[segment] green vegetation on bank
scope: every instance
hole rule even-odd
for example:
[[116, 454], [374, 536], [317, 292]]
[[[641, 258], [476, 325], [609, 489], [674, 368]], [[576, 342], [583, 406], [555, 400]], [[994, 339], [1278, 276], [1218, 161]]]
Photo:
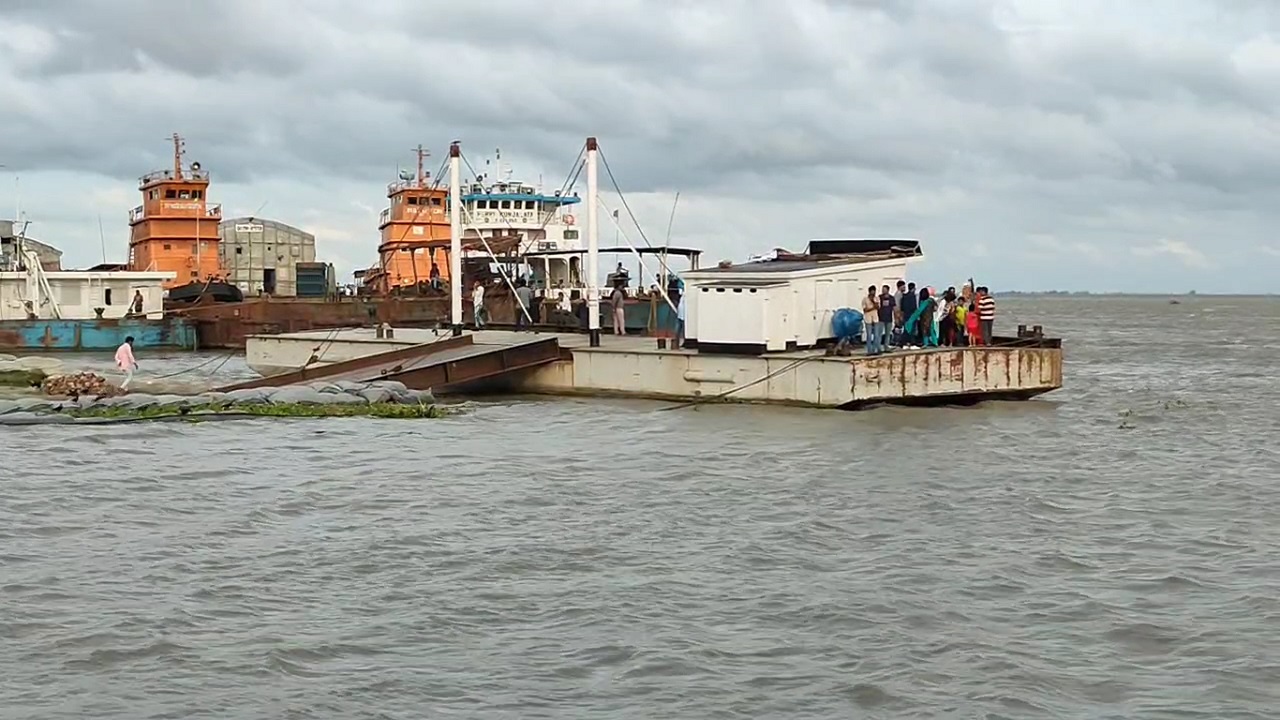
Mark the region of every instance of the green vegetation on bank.
[[291, 403], [269, 404], [222, 404], [192, 407], [156, 406], [141, 408], [131, 408], [119, 406], [101, 406], [63, 411], [67, 415], [78, 418], [111, 418], [150, 419], [179, 416], [183, 416], [192, 421], [221, 413], [267, 417], [297, 418], [350, 417], [365, 417], [389, 419], [417, 419], [446, 417], [453, 412], [438, 405], [416, 404], [402, 404], [387, 402], [367, 404], [295, 404]]
[[39, 387], [46, 378], [46, 373], [40, 370], [0, 370], [0, 386], [7, 387], [18, 387], [22, 388], [33, 387]]

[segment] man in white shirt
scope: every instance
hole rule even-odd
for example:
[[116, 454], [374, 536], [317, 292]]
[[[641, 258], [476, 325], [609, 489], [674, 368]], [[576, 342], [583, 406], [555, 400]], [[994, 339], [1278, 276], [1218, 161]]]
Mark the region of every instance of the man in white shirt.
[[473, 287], [472, 295], [474, 324], [477, 329], [483, 329], [487, 316], [487, 312], [484, 306], [484, 295], [485, 291], [482, 282], [476, 281]]
[[680, 293], [677, 305], [677, 325], [675, 343], [676, 350], [682, 348], [685, 337], [686, 327], [686, 302], [684, 293]]
[[120, 387], [123, 390], [127, 389], [133, 377], [134, 372], [138, 366], [132, 350], [132, 346], [134, 339], [132, 336], [128, 336], [118, 348], [115, 354], [115, 361], [119, 370], [124, 373], [125, 378]]

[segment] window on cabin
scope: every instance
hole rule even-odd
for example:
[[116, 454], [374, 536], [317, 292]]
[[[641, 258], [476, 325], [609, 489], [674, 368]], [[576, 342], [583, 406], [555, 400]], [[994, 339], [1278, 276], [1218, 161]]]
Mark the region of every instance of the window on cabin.
[[441, 198], [437, 197], [431, 197], [431, 206], [440, 206], [442, 203]]
[[165, 199], [173, 199], [177, 197], [177, 194], [175, 190], [170, 189], [165, 191]]
[[510, 209], [511, 205], [511, 201], [507, 200], [503, 200], [502, 202], [501, 200], [501, 208], [504, 209]]
[[153, 190], [149, 191], [148, 198], [154, 200], [159, 198], [159, 194], [157, 190], [153, 189]]
[[242, 248], [240, 247], [236, 247], [235, 250], [235, 254], [239, 255], [242, 254]]
[[196, 191], [192, 191], [192, 197], [195, 199], [201, 199], [203, 196], [203, 192], [199, 190], [194, 190]]
[[191, 199], [191, 195], [189, 191], [185, 190], [179, 191], [179, 199]]
[[171, 250], [171, 244], [166, 243], [162, 246], [164, 250]]
[[578, 239], [579, 235], [578, 230], [564, 230], [564, 238], [569, 240]]
[[112, 305], [112, 288], [103, 288], [103, 300], [105, 305], [108, 306]]

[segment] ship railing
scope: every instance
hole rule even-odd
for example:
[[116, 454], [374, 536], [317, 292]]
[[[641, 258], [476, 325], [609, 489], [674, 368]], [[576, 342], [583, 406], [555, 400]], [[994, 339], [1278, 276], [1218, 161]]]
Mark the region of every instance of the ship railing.
[[181, 177], [176, 176], [173, 170], [169, 170], [153, 171], [141, 177], [139, 181], [139, 186], [144, 186], [162, 180], [202, 180], [206, 181], [210, 178], [207, 170], [188, 170], [182, 173]]
[[388, 183], [387, 190], [388, 195], [407, 189], [431, 189], [433, 183], [427, 182], [420, 182], [416, 179], [412, 180]]

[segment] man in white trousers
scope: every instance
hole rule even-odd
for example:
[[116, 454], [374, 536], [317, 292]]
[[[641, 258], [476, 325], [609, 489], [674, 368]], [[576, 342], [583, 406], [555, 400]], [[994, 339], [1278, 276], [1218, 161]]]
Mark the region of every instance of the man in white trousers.
[[121, 389], [127, 389], [133, 377], [135, 371], [138, 365], [133, 353], [132, 346], [135, 339], [131, 336], [127, 336], [124, 341], [117, 349], [115, 355], [115, 359], [117, 366], [124, 374], [125, 378], [121, 385]]

